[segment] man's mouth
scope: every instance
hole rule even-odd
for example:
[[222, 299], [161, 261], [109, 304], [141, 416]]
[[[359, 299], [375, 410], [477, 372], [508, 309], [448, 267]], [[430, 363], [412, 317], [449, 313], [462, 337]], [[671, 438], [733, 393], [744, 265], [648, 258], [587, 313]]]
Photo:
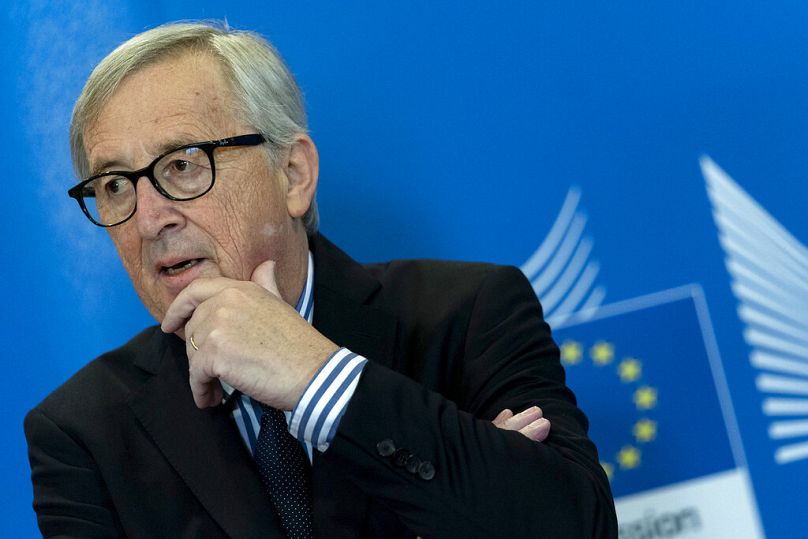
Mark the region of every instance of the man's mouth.
[[183, 261], [171, 266], [163, 266], [160, 271], [170, 276], [173, 276], [183, 272], [189, 269], [202, 261], [202, 259], [191, 259]]

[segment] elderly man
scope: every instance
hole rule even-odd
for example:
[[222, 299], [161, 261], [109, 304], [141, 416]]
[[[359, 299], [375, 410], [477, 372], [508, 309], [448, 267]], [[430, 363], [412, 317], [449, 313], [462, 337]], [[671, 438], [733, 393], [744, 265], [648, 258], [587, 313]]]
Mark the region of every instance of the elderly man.
[[608, 484], [586, 432], [587, 424], [565, 384], [557, 353], [532, 290], [517, 270], [488, 265], [407, 261], [358, 265], [317, 232], [318, 153], [308, 134], [299, 90], [275, 50], [257, 35], [199, 24], [175, 24], [148, 31], [124, 43], [97, 66], [76, 103], [71, 126], [73, 161], [83, 180], [69, 191], [91, 222], [106, 227], [140, 298], [161, 326], [147, 329], [123, 346], [91, 362], [28, 415], [26, 425], [38, 522], [45, 536], [238, 537], [455, 537], [616, 536], [616, 521]]

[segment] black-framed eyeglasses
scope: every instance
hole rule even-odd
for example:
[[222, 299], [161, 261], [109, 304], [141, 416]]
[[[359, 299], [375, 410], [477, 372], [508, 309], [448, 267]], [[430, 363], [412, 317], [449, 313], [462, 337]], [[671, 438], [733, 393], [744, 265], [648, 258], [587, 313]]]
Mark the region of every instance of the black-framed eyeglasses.
[[137, 207], [136, 185], [141, 178], [146, 177], [160, 194], [172, 201], [187, 201], [201, 197], [211, 190], [215, 182], [215, 167], [214, 152], [217, 148], [260, 145], [268, 140], [261, 134], [247, 134], [218, 140], [186, 144], [162, 154], [144, 168], [134, 171], [109, 171], [98, 174], [82, 181], [68, 191], [69, 196], [77, 200], [83, 212], [93, 224], [103, 227], [112, 227], [127, 221], [135, 214]]

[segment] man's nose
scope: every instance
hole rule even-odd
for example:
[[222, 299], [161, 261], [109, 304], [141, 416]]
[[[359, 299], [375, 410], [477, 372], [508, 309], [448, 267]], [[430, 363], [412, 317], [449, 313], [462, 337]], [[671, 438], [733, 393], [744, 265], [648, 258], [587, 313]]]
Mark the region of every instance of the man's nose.
[[184, 223], [184, 217], [177, 207], [178, 202], [170, 200], [160, 194], [148, 178], [142, 177], [137, 183], [136, 189], [137, 205], [134, 218], [136, 221], [139, 232], [142, 238], [157, 238], [167, 229], [179, 227]]

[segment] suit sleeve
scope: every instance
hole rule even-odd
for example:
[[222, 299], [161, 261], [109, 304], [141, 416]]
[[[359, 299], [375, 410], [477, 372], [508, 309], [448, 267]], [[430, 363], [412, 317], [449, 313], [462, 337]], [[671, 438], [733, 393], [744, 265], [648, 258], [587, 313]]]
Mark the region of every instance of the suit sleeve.
[[[588, 423], [565, 384], [564, 371], [535, 295], [523, 275], [514, 268], [500, 268], [484, 279], [474, 299], [462, 344], [450, 352], [461, 357], [443, 358], [450, 366], [442, 375], [450, 381], [450, 399], [393, 370], [370, 362], [366, 367], [329, 450], [323, 455], [347, 470], [352, 480], [363, 490], [393, 511], [410, 530], [424, 537], [617, 537], [617, 527], [612, 497], [595, 448], [587, 436]], [[505, 407], [517, 412], [538, 404], [552, 424], [550, 435], [543, 443], [531, 441], [519, 433], [495, 428], [490, 420]]]
[[37, 514], [38, 524], [44, 537], [80, 537], [84, 538], [119, 537], [124, 535], [118, 524], [111, 502], [91, 456], [81, 446], [40, 410], [34, 409], [25, 418], [25, 431], [28, 444], [34, 494], [34, 508]]

